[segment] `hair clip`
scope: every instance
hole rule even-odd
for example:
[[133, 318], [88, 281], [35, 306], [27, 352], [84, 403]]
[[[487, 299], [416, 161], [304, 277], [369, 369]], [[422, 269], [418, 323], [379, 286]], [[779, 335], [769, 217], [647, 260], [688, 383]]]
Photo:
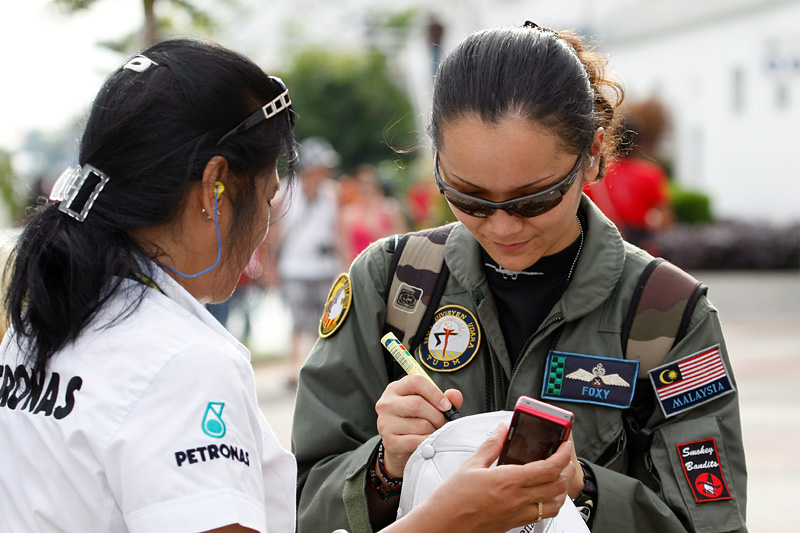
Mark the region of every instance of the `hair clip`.
[[156, 62], [142, 55], [137, 55], [128, 61], [122, 68], [130, 70], [137, 72], [144, 72], [152, 66], [160, 66]]
[[289, 119], [293, 126], [292, 103], [288, 90], [283, 82], [280, 78], [273, 76], [269, 76], [273, 81], [277, 82], [282, 89], [282, 92], [272, 100], [257, 110], [251, 115], [237, 126], [221, 137], [216, 144], [220, 145], [227, 139], [235, 134], [243, 132], [276, 115], [285, 109], [289, 109], [290, 112]]
[[[58, 209], [79, 221], [83, 222], [99, 194], [109, 180], [109, 176], [90, 165], [86, 164], [82, 166], [69, 167], [60, 175], [53, 186], [50, 196], [51, 201], [60, 202]], [[80, 211], [76, 211], [73, 205], [90, 175], [97, 181]]]
[[543, 32], [548, 32], [554, 34], [557, 38], [559, 34], [555, 31], [548, 28], [546, 28], [542, 27], [535, 23], [531, 21], [526, 21], [523, 25], [523, 27], [528, 28], [537, 29]]

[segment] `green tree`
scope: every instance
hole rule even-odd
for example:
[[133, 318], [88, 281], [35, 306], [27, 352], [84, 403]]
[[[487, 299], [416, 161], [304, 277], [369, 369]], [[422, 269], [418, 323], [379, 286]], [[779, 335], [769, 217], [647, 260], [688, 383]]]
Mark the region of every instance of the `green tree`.
[[417, 142], [417, 134], [412, 105], [405, 91], [391, 78], [385, 55], [375, 51], [360, 54], [335, 53], [318, 49], [310, 49], [297, 54], [292, 66], [282, 77], [290, 89], [293, 105], [298, 116], [296, 135], [299, 140], [312, 136], [321, 136], [329, 140], [341, 156], [341, 166], [345, 171], [363, 162], [377, 164], [388, 159], [407, 160], [394, 149], [408, 149]]
[[[198, 8], [190, 0], [141, 0], [144, 16], [144, 26], [140, 35], [134, 34], [126, 36], [118, 41], [101, 43], [104, 46], [119, 52], [125, 52], [150, 46], [160, 41], [165, 30], [173, 27], [173, 18], [168, 16], [158, 17], [156, 11], [156, 4], [166, 6], [174, 11], [188, 15], [190, 24], [193, 29], [209, 31], [213, 30], [214, 26], [212, 19], [207, 12]], [[69, 13], [74, 13], [87, 10], [100, 0], [53, 0], [55, 4], [62, 7]], [[225, 0], [225, 3], [233, 4], [235, 0]]]
[[[22, 216], [27, 205], [27, 199], [20, 194], [19, 188], [14, 176], [11, 160], [11, 155], [6, 151], [0, 148], [0, 200], [7, 208], [12, 221], [19, 220]], [[0, 265], [0, 272], [2, 269], [2, 265]]]

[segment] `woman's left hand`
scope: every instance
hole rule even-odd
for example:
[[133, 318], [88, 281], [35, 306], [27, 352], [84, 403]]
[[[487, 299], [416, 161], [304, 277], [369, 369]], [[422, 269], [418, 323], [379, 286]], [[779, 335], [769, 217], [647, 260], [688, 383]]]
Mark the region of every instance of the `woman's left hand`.
[[575, 467], [574, 471], [568, 482], [568, 496], [573, 500], [577, 498], [583, 490], [585, 486], [583, 472], [583, 470], [579, 462], [576, 454], [572, 431], [570, 433], [569, 440], [572, 444], [570, 461]]

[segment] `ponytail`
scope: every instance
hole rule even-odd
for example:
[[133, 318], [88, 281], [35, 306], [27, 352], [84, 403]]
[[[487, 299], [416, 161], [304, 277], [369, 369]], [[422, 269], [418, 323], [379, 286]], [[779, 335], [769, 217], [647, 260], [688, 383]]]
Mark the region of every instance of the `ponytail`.
[[124, 278], [139, 270], [144, 256], [134, 244], [126, 232], [111, 228], [90, 216], [82, 223], [61, 212], [55, 204], [47, 203], [34, 208], [12, 254], [7, 267], [8, 289], [5, 296], [5, 304], [16, 341], [26, 354], [28, 363], [36, 374], [44, 371], [48, 359], [62, 347], [75, 339], [106, 301], [118, 288]]
[[597, 127], [604, 128], [606, 137], [600, 152], [598, 180], [605, 175], [607, 161], [613, 159], [622, 140], [623, 133], [622, 122], [617, 110], [624, 100], [624, 89], [619, 82], [606, 76], [607, 57], [597, 51], [586, 48], [582, 39], [571, 32], [559, 32], [558, 34], [574, 51], [588, 74], [590, 83], [594, 93], [594, 104]]

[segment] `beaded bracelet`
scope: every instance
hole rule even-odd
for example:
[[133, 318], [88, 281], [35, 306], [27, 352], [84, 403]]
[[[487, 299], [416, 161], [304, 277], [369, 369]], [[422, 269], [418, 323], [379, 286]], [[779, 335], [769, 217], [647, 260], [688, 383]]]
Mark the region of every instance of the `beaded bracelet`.
[[573, 500], [573, 503], [587, 525], [591, 527], [596, 504], [597, 504], [597, 494], [598, 492], [594, 477], [590, 470], [588, 470], [582, 461], [579, 461], [584, 475], [584, 488], [576, 499]]
[[[369, 478], [371, 487], [376, 490], [382, 501], [386, 501], [391, 498], [400, 495], [402, 487], [403, 478], [393, 478], [389, 476], [385, 469], [384, 456], [385, 450], [382, 440], [381, 440], [375, 454], [370, 460], [368, 471]], [[383, 485], [374, 468], [375, 460], [375, 456], [377, 456], [378, 469], [385, 482], [388, 487], [388, 491]]]

